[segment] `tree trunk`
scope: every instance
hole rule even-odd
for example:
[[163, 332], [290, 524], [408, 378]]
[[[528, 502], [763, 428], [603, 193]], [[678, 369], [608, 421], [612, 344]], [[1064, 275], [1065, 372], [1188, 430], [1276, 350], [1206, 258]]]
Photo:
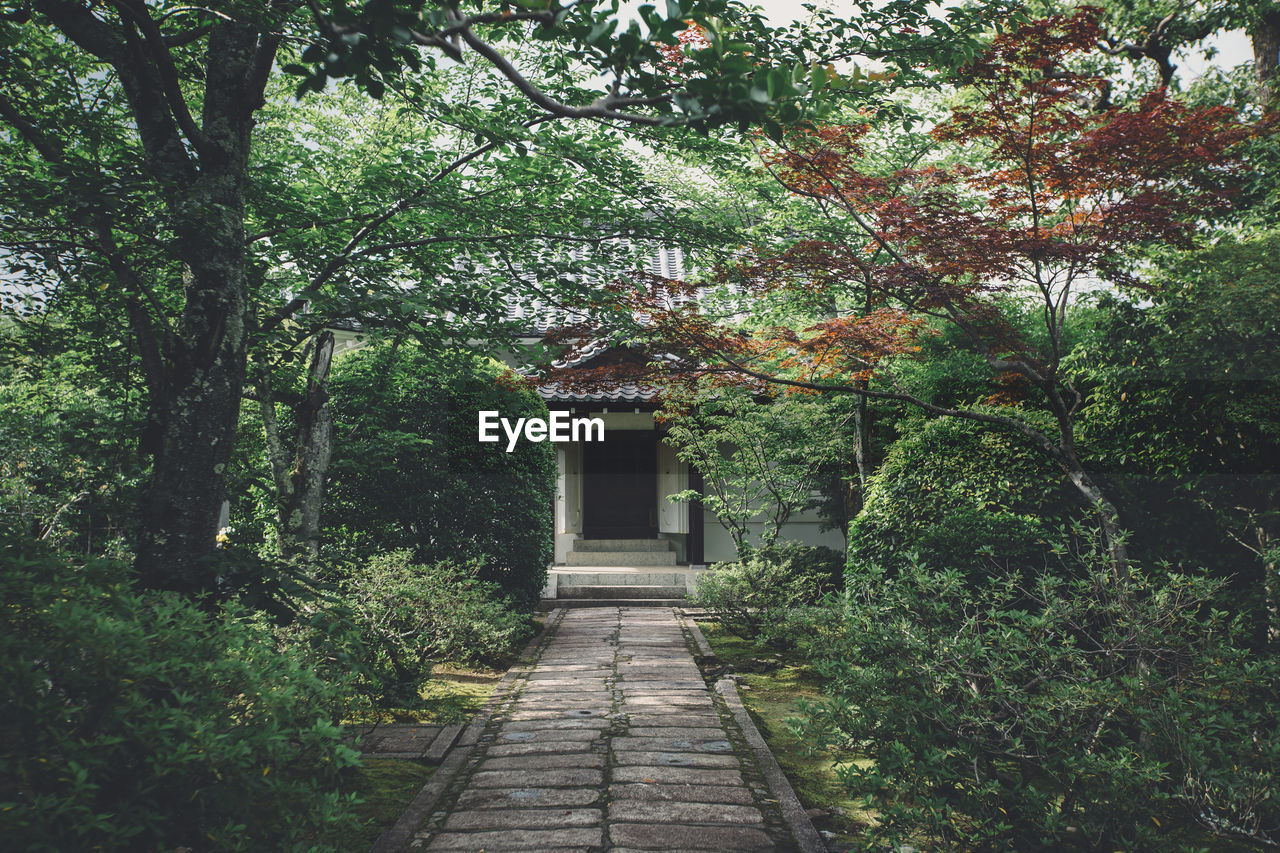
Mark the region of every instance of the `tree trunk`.
[[1114, 576], [1119, 580], [1127, 575], [1128, 557], [1124, 533], [1120, 525], [1118, 510], [1084, 468], [1074, 451], [1068, 448], [1059, 455], [1059, 461], [1071, 482], [1093, 510], [1101, 527], [1104, 543]]
[[275, 414], [275, 403], [268, 378], [259, 383], [259, 397], [272, 472], [276, 490], [277, 524], [281, 556], [313, 562], [318, 555], [318, 544], [324, 487], [331, 455], [332, 425], [327, 387], [334, 348], [334, 335], [326, 330], [311, 341], [306, 386], [296, 413], [297, 430], [292, 454], [286, 454]]
[[217, 523], [225, 493], [225, 473], [233, 445], [242, 390], [246, 355], [246, 289], [243, 219], [243, 177], [232, 174], [216, 182], [212, 192], [191, 194], [191, 209], [208, 211], [197, 219], [205, 225], [190, 252], [184, 252], [186, 305], [168, 362], [161, 395], [151, 403], [152, 415], [145, 448], [154, 452], [153, 470], [140, 504], [141, 525], [136, 561], [142, 583], [148, 587], [194, 593], [216, 586], [206, 561], [214, 551]]
[[[857, 477], [856, 505], [850, 506], [850, 518], [860, 512], [864, 501], [867, 485], [871, 472], [869, 457], [870, 437], [870, 426], [868, 410], [868, 399], [860, 394], [855, 401], [854, 422], [854, 460]], [[866, 387], [868, 383], [862, 381], [859, 385]]]
[[[183, 270], [184, 300], [182, 311], [166, 341], [162, 368], [152, 371], [151, 421], [143, 449], [153, 450], [154, 464], [141, 501], [139, 538], [135, 562], [144, 586], [194, 593], [216, 590], [220, 579], [211, 561], [241, 402], [247, 354], [248, 289], [245, 208], [254, 113], [259, 106], [278, 40], [244, 21], [227, 20], [214, 25], [208, 35], [198, 129], [181, 101], [181, 92], [165, 90], [168, 57], [155, 58], [118, 47], [104, 53], [121, 73], [150, 169], [164, 196], [166, 219], [174, 235], [173, 248]], [[122, 44], [127, 48], [137, 36], [127, 24]], [[187, 141], [184, 145], [176, 130], [181, 126]]]
[[[1267, 624], [1267, 642], [1274, 648], [1280, 649], [1280, 564], [1271, 556], [1264, 556], [1263, 563], [1265, 600]], [[1268, 549], [1265, 554], [1270, 555], [1274, 554], [1274, 546], [1270, 545], [1269, 539], [1263, 532], [1259, 530], [1259, 538]]]
[[1280, 35], [1280, 12], [1269, 12], [1261, 15], [1250, 31], [1253, 51], [1258, 104], [1268, 111], [1280, 108]]

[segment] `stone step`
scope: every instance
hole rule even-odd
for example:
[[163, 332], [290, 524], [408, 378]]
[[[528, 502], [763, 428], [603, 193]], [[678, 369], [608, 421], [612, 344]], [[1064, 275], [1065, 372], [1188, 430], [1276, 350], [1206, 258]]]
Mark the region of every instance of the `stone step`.
[[692, 573], [686, 572], [635, 571], [620, 572], [616, 571], [566, 571], [562, 569], [555, 571], [558, 587], [575, 586], [661, 586], [686, 587], [687, 583], [686, 578]]
[[659, 539], [581, 539], [573, 542], [573, 550], [581, 552], [655, 551], [667, 551], [672, 550], [670, 541]]
[[676, 566], [676, 555], [674, 551], [590, 551], [584, 552], [573, 550], [566, 553], [566, 566]]
[[682, 583], [678, 585], [646, 586], [634, 585], [612, 586], [590, 585], [568, 586], [559, 586], [557, 590], [557, 600], [576, 599], [608, 599], [612, 600], [623, 599], [678, 599], [683, 600], [686, 594], [686, 586]]
[[637, 599], [615, 598], [610, 599], [596, 598], [584, 598], [580, 599], [542, 599], [537, 607], [540, 612], [550, 612], [560, 608], [624, 607], [650, 607], [654, 608], [667, 607], [683, 607], [688, 603], [682, 598], [671, 598], [665, 599], [651, 598]]

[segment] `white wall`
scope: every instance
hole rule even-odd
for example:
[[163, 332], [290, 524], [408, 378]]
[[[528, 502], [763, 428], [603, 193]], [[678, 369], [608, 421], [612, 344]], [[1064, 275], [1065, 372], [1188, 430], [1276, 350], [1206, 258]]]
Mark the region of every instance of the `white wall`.
[[[839, 530], [820, 531], [820, 520], [815, 513], [802, 513], [796, 515], [780, 528], [779, 539], [800, 542], [807, 545], [824, 546], [843, 552], [845, 548], [844, 538]], [[713, 513], [703, 509], [704, 529], [704, 559], [707, 564], [735, 559], [736, 553], [732, 538]], [[759, 545], [759, 534], [764, 525], [760, 522], [749, 522], [748, 527], [750, 540]]]

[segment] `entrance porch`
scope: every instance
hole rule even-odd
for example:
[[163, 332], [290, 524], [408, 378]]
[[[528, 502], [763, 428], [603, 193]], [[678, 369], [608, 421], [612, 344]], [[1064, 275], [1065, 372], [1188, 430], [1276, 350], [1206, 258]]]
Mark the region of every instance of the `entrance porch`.
[[558, 484], [555, 512], [555, 556], [544, 598], [584, 600], [665, 602], [682, 600], [692, 589], [695, 576], [703, 570], [702, 509], [666, 497], [699, 485], [697, 478], [664, 442], [651, 411], [637, 408], [625, 412], [570, 408], [572, 416], [600, 417], [605, 423], [604, 441], [556, 444]]

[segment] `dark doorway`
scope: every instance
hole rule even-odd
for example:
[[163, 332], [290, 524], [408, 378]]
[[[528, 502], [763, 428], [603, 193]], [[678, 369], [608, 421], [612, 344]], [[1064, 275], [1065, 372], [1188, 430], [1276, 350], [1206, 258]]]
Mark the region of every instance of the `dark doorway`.
[[639, 431], [611, 430], [606, 432], [604, 442], [587, 442], [583, 444], [583, 536], [588, 539], [647, 539], [657, 537], [657, 448], [655, 431]]

